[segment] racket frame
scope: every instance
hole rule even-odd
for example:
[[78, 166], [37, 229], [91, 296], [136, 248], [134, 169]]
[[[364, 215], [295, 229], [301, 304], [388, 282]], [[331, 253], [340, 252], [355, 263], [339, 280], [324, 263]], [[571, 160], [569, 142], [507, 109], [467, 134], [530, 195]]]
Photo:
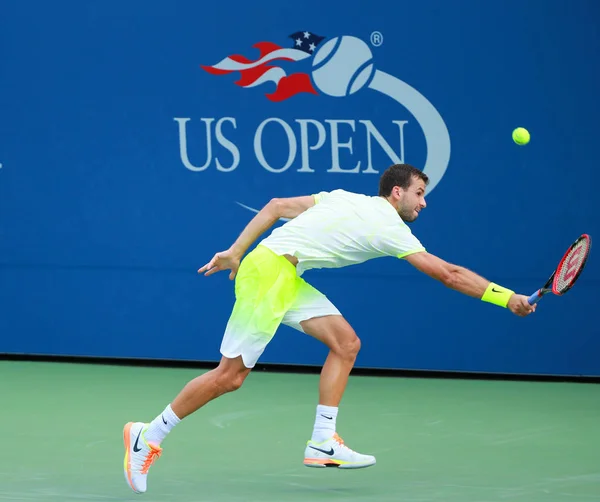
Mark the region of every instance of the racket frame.
[[[559, 296], [563, 295], [571, 289], [579, 277], [585, 266], [591, 250], [591, 237], [587, 234], [583, 234], [575, 240], [564, 254], [558, 265], [544, 286], [531, 295], [528, 299], [529, 304], [532, 305], [538, 302], [545, 295], [551, 292]], [[556, 288], [557, 271], [561, 269], [562, 265], [573, 248], [584, 238], [588, 241], [588, 247], [582, 263], [579, 268], [575, 276], [571, 281], [569, 286], [561, 292]]]

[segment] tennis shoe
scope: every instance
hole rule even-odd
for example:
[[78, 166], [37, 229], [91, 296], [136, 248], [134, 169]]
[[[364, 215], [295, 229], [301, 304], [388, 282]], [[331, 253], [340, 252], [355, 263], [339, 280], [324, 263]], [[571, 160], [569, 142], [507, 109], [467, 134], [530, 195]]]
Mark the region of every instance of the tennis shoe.
[[148, 424], [137, 422], [129, 422], [124, 426], [123, 436], [125, 449], [124, 468], [125, 479], [131, 488], [135, 493], [142, 493], [146, 492], [147, 486], [147, 475], [150, 467], [156, 459], [160, 457], [162, 450], [159, 446], [146, 442], [144, 435], [148, 428]]
[[309, 439], [305, 451], [304, 465], [308, 467], [316, 467], [320, 468], [327, 467], [333, 467], [345, 469], [353, 469], [369, 467], [375, 464], [376, 460], [374, 456], [361, 454], [354, 451], [345, 445], [343, 440], [336, 434], [331, 438], [319, 444]]

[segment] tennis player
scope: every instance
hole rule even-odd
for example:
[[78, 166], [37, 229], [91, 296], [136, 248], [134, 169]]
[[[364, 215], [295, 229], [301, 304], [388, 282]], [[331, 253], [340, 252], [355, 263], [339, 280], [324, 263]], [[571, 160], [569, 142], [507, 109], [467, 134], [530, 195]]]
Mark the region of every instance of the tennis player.
[[[508, 309], [517, 316], [526, 316], [536, 309], [527, 302], [527, 297], [487, 280], [463, 267], [451, 264], [427, 252], [408, 227], [426, 206], [425, 195], [428, 178], [423, 172], [407, 164], [398, 164], [390, 167], [381, 175], [378, 196], [369, 196], [338, 190], [307, 196], [272, 200], [254, 217], [229, 249], [218, 253], [198, 271], [206, 276], [228, 269], [230, 279], [235, 281], [236, 300], [221, 343], [222, 358], [218, 367], [190, 381], [170, 404], [151, 423], [131, 422], [124, 427], [125, 458], [124, 467], [126, 481], [136, 493], [146, 492], [148, 469], [162, 452], [161, 444], [169, 432], [183, 419], [217, 397], [240, 388], [281, 323], [314, 337], [330, 349], [321, 372], [318, 403], [312, 435], [305, 448], [304, 465], [312, 467], [364, 468], [375, 464], [376, 457], [352, 451], [335, 431], [338, 408], [361, 344], [357, 334], [327, 297], [305, 281], [301, 276], [307, 269], [336, 268], [357, 264], [379, 257], [390, 256], [405, 260], [422, 272], [464, 294]], [[290, 220], [275, 230], [242, 259], [252, 243], [282, 217]]]

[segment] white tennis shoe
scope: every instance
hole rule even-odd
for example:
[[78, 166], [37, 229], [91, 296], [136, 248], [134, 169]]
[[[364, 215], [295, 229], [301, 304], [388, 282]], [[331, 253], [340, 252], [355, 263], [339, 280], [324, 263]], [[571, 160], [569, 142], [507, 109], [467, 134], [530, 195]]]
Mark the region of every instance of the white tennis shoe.
[[146, 492], [147, 486], [147, 475], [150, 467], [156, 459], [160, 457], [162, 450], [159, 446], [146, 442], [144, 435], [148, 428], [148, 424], [137, 422], [136, 423], [130, 422], [124, 426], [123, 436], [125, 448], [124, 469], [125, 478], [132, 490], [136, 493], [142, 493]]
[[361, 454], [354, 451], [345, 445], [343, 440], [336, 434], [331, 438], [319, 444], [309, 439], [305, 451], [304, 465], [308, 467], [316, 467], [320, 468], [327, 467], [333, 467], [349, 469], [363, 468], [375, 465], [376, 461], [375, 456]]

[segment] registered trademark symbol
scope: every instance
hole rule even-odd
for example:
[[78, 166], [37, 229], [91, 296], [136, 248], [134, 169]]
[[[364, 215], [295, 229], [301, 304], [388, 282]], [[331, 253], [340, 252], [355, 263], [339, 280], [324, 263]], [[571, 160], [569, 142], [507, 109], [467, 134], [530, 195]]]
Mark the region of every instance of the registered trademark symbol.
[[383, 37], [382, 33], [378, 31], [373, 31], [370, 37], [371, 42], [373, 46], [378, 47], [382, 45], [383, 43]]

